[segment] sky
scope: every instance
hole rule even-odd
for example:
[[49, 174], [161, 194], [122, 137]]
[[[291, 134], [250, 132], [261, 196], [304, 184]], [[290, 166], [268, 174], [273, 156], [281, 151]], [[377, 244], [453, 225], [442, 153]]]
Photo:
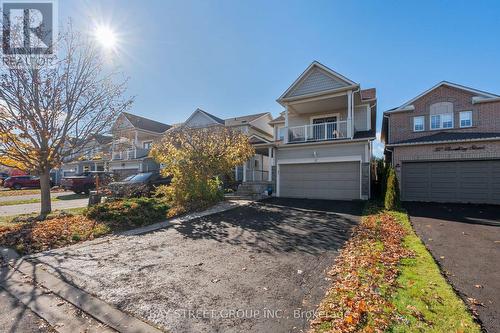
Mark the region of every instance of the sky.
[[[362, 89], [376, 87], [378, 100], [377, 131], [380, 132], [382, 112], [403, 103], [443, 80], [450, 81], [494, 93], [500, 93], [500, 1], [279, 1], [267, 0], [195, 1], [59, 0], [59, 20], [62, 24], [70, 17], [78, 29], [92, 30], [96, 24], [106, 24], [116, 32], [120, 46], [110, 62], [121, 69], [130, 79], [128, 94], [136, 97], [130, 112], [169, 124], [182, 122], [198, 107], [222, 118], [269, 111], [276, 117], [283, 108], [275, 101], [314, 59], [360, 84]], [[377, 144], [376, 153], [381, 154], [381, 146]]]

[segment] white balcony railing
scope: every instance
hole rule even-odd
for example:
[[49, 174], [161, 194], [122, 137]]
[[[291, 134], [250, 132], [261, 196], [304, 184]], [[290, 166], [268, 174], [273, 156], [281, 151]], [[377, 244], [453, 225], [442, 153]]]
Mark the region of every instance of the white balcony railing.
[[113, 151], [112, 155], [112, 159], [115, 160], [130, 160], [144, 157], [148, 155], [149, 151], [149, 149], [141, 148], [131, 148], [133, 149], [129, 149], [121, 151]]
[[312, 124], [299, 126], [289, 127], [287, 131], [288, 139], [288, 143], [293, 143], [313, 141], [321, 141], [343, 139], [348, 138], [348, 121], [338, 121], [336, 122], [331, 122], [316, 124]]

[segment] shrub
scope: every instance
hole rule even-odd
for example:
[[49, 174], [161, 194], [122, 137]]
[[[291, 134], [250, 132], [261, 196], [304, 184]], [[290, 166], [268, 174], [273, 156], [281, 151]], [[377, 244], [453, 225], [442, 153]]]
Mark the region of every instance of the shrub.
[[154, 198], [130, 198], [132, 199], [119, 200], [107, 202], [90, 207], [85, 213], [87, 217], [110, 226], [115, 230], [123, 230], [150, 224], [161, 221], [166, 218], [166, 215], [169, 208], [164, 202]]
[[215, 127], [208, 129], [195, 129], [184, 127], [179, 127], [166, 133], [160, 142], [153, 145], [151, 156], [166, 167], [162, 171], [162, 175], [174, 177], [169, 187], [159, 187], [156, 192], [156, 196], [162, 196], [173, 208], [169, 211], [169, 215], [205, 208], [223, 199], [222, 183], [220, 177], [231, 173], [234, 167], [241, 165], [251, 158], [255, 153], [245, 134], [223, 127]]
[[394, 168], [390, 167], [388, 173], [387, 184], [385, 198], [385, 209], [392, 210], [400, 207], [400, 200], [399, 185], [397, 177]]

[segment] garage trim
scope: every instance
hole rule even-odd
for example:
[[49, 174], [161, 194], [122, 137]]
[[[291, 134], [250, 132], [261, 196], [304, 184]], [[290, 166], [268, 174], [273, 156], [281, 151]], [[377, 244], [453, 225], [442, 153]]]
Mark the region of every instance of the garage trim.
[[359, 180], [360, 178], [359, 191], [359, 199], [362, 199], [362, 155], [356, 155], [354, 156], [349, 156], [327, 157], [308, 158], [296, 159], [288, 159], [278, 160], [276, 166], [277, 170], [276, 185], [276, 196], [280, 198], [280, 164], [308, 164], [321, 163], [344, 162], [360, 162]]

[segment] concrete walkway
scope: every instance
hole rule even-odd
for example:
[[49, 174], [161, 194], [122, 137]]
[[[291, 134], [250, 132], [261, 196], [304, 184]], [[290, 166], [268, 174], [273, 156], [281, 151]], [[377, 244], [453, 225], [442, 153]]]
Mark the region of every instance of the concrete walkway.
[[[23, 214], [27, 214], [39, 212], [41, 207], [40, 203], [33, 203], [31, 204], [25, 204], [5, 206], [0, 206], [0, 216], [7, 216]], [[88, 198], [82, 199], [68, 200], [52, 201], [52, 210], [61, 210], [73, 208], [77, 208], [86, 207], [88, 203]]]
[[[8, 196], [4, 196], [0, 197], [0, 203], [3, 202], [16, 201], [25, 200], [38, 199], [40, 198], [40, 194], [26, 194], [24, 195]], [[64, 192], [54, 192], [50, 194], [52, 198], [61, 196], [72, 195], [74, 194], [74, 192], [68, 191]]]

